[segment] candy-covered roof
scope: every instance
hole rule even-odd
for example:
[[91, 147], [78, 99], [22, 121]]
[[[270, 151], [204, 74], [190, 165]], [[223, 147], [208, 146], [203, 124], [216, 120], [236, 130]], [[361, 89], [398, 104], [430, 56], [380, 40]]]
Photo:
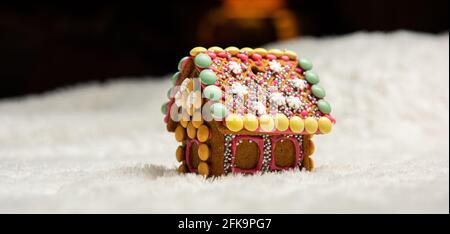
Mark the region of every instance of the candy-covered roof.
[[319, 84], [319, 76], [312, 71], [313, 65], [309, 60], [297, 56], [294, 51], [272, 49], [272, 50], [230, 47], [223, 49], [214, 46], [208, 49], [201, 47], [191, 49], [190, 55], [182, 59], [178, 66], [179, 71], [173, 76], [173, 82], [176, 87], [171, 89], [168, 94], [170, 101], [163, 105], [163, 111], [166, 115], [166, 121], [170, 121], [171, 109], [183, 109], [188, 116], [193, 116], [196, 109], [200, 110], [202, 106], [208, 105], [207, 110], [223, 130], [231, 132], [301, 134], [317, 134], [330, 132], [335, 121], [331, 114], [331, 105], [325, 100], [326, 92]]

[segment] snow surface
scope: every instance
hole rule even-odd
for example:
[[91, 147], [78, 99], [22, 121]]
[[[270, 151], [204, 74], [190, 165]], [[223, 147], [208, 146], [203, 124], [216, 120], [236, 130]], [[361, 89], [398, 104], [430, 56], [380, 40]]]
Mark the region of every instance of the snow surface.
[[294, 171], [253, 176], [236, 175], [206, 180], [196, 175], [177, 175], [176, 170], [175, 150], [177, 145], [173, 135], [165, 131], [160, 108], [170, 84], [169, 75], [162, 81], [121, 79], [102, 84], [85, 84], [44, 94], [0, 101], [0, 213], [30, 212], [35, 213], [172, 213], [176, 212], [189, 213], [373, 213], [449, 213], [449, 34], [431, 35], [408, 32], [389, 33], [359, 33], [333, 38], [306, 38], [273, 44], [274, 47], [291, 49], [312, 60], [334, 109], [333, 113], [338, 122], [331, 134], [314, 138], [317, 148], [315, 155], [316, 170], [311, 173]]

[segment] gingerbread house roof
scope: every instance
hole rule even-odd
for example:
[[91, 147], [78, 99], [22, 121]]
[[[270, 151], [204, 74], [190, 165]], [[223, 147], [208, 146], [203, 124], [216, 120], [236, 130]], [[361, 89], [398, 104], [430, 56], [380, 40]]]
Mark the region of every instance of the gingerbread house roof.
[[[177, 121], [172, 119], [173, 111], [181, 109], [187, 117], [194, 115], [196, 109], [210, 115], [210, 120], [216, 124], [220, 130], [227, 133], [246, 134], [322, 134], [330, 132], [336, 120], [330, 115], [331, 105], [325, 100], [326, 92], [319, 84], [319, 76], [312, 70], [313, 66], [309, 60], [297, 56], [295, 52], [286, 50], [255, 48], [257, 49], [229, 47], [224, 49], [215, 46], [208, 49], [201, 47], [195, 47], [190, 52], [190, 56], [184, 57], [179, 63], [178, 67], [179, 71], [172, 78], [174, 86], [168, 93], [169, 101], [163, 105], [162, 111], [166, 115], [165, 121], [169, 124]], [[185, 121], [183, 117], [178, 121]]]

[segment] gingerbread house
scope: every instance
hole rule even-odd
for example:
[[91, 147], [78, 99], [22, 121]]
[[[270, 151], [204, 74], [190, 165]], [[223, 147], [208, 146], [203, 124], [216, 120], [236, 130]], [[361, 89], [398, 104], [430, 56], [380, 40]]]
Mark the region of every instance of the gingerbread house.
[[218, 176], [230, 173], [249, 173], [275, 171], [298, 168], [312, 171], [314, 164], [311, 158], [314, 151], [313, 135], [329, 133], [336, 121], [330, 114], [332, 106], [325, 100], [326, 92], [319, 84], [319, 77], [312, 69], [313, 65], [309, 60], [297, 56], [295, 52], [286, 50], [255, 48], [257, 49], [229, 47], [225, 49], [218, 47], [205, 48], [197, 47], [190, 50], [190, 55], [181, 59], [178, 65], [178, 71], [172, 78], [173, 87], [168, 91], [168, 101], [161, 107], [168, 132], [173, 132], [180, 145], [176, 151], [176, 159], [181, 163], [177, 171], [198, 173], [207, 176]]

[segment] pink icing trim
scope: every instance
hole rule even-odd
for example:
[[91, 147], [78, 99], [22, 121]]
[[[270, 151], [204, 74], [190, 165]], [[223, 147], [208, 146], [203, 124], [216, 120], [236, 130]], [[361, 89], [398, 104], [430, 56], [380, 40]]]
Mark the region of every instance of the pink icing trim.
[[290, 169], [294, 168], [291, 166], [281, 167], [276, 165], [275, 158], [275, 151], [276, 143], [281, 140], [289, 140], [294, 144], [295, 148], [295, 160], [294, 165], [297, 165], [299, 160], [300, 160], [300, 146], [296, 138], [290, 137], [292, 138], [288, 138], [283, 136], [278, 136], [280, 137], [272, 137], [271, 142], [272, 140], [272, 144], [271, 155], [272, 159], [270, 163], [270, 169], [273, 170], [283, 170]]
[[328, 118], [329, 120], [330, 118], [330, 120], [334, 125], [336, 123], [336, 119], [332, 116], [328, 114], [327, 114], [324, 116]]
[[261, 170], [262, 166], [264, 149], [264, 143], [263, 139], [259, 137], [243, 136], [236, 136], [232, 141], [232, 158], [231, 165], [234, 165], [236, 157], [236, 150], [237, 146], [236, 143], [240, 140], [244, 139], [251, 140], [257, 144], [259, 149], [259, 153], [260, 153], [258, 162], [256, 168], [252, 169], [243, 169], [237, 168], [233, 166], [231, 167], [231, 171], [235, 173], [244, 173], [253, 174]]
[[199, 145], [199, 141], [195, 139], [191, 139], [193, 140], [187, 140], [186, 143], [186, 149], [185, 153], [186, 159], [186, 163], [190, 172], [198, 173], [197, 172], [197, 168], [194, 168], [192, 165], [191, 161], [191, 157], [190, 153], [192, 144], [196, 144]]
[[188, 61], [191, 60], [191, 57], [189, 57], [183, 61], [181, 65], [181, 71], [185, 69], [184, 68]]
[[168, 104], [165, 117], [164, 120], [165, 123], [167, 124], [169, 121], [170, 116], [170, 112], [171, 108], [174, 103], [174, 98], [171, 98], [168, 103]]

